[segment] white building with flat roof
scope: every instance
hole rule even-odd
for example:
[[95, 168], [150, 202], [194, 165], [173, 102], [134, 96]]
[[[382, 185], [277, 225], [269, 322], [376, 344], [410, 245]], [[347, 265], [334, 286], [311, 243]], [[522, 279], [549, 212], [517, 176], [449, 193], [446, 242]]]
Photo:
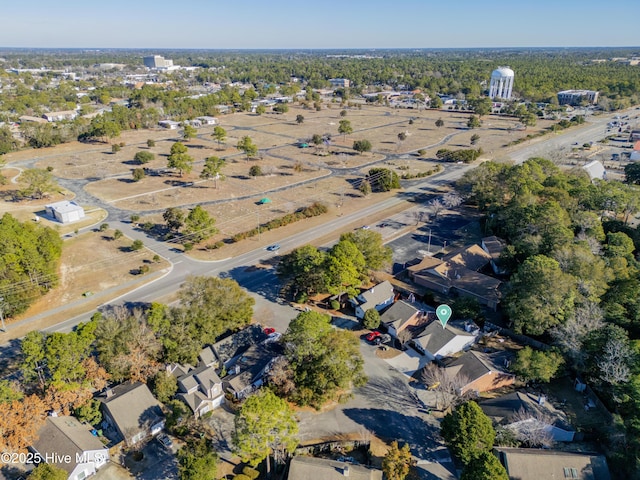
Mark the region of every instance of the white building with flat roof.
[[58, 221], [62, 223], [69, 223], [77, 221], [85, 217], [84, 209], [74, 201], [63, 201], [51, 204], [45, 206], [46, 214]]
[[154, 55], [152, 56], [147, 56], [143, 57], [144, 65], [148, 68], [153, 69], [164, 68], [168, 68], [173, 66], [173, 60], [166, 59], [162, 56], [158, 55]]
[[588, 103], [593, 104], [597, 103], [599, 95], [599, 91], [583, 90], [566, 90], [558, 93], [557, 95], [559, 104], [562, 105], [580, 105], [584, 98]]

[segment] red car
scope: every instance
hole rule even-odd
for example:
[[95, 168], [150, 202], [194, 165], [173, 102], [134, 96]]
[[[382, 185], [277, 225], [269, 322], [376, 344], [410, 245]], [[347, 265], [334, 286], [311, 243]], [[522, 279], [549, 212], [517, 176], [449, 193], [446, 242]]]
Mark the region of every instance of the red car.
[[372, 331], [366, 336], [366, 340], [370, 342], [373, 342], [376, 338], [380, 337], [381, 333], [378, 331]]
[[274, 333], [275, 333], [275, 329], [271, 327], [265, 327], [263, 331], [265, 335], [270, 335]]

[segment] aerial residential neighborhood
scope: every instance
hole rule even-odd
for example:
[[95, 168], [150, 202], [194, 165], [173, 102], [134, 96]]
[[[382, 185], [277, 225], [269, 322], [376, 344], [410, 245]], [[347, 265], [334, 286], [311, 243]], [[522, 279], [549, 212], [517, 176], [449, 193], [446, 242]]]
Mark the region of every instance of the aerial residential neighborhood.
[[[114, 0], [107, 10], [88, 4], [84, 12], [37, 1], [30, 9], [19, 3], [6, 8], [7, 23], [0, 35], [0, 480], [165, 479], [204, 480], [417, 480], [640, 479], [639, 303], [640, 293], [640, 47], [632, 47], [633, 15], [620, 19], [619, 38], [606, 37], [587, 17], [580, 29], [572, 21], [563, 26], [576, 42], [569, 45], [548, 25], [549, 44], [513, 28], [532, 13], [515, 4], [494, 29], [512, 32], [497, 43], [466, 16], [484, 25], [487, 11], [469, 3], [453, 34], [431, 16], [444, 8], [409, 2], [415, 18], [433, 18], [429, 30], [390, 21], [390, 7], [374, 1], [365, 9], [329, 3], [308, 19], [292, 1], [272, 8], [251, 0], [240, 23], [228, 4], [185, 10], [167, 4], [148, 9]], [[360, 24], [341, 24], [340, 10]]]

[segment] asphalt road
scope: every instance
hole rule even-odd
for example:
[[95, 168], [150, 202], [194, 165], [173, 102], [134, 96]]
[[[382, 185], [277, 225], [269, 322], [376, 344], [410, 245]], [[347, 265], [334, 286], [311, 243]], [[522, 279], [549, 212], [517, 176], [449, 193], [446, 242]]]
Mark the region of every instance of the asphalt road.
[[[259, 299], [276, 300], [277, 280], [272, 274], [259, 272], [248, 268], [273, 254], [261, 247], [237, 257], [215, 262], [206, 262], [193, 260], [168, 244], [149, 237], [127, 220], [129, 213], [114, 208], [109, 205], [99, 205], [107, 210], [111, 226], [120, 229], [130, 238], [142, 240], [146, 247], [166, 258], [172, 263], [172, 267], [164, 277], [115, 299], [111, 304], [151, 302], [175, 292], [189, 275], [210, 275], [231, 276]], [[408, 187], [401, 191], [394, 197], [351, 214], [337, 217], [322, 225], [280, 240], [281, 254], [308, 243], [327, 233], [357, 222], [368, 224], [367, 218], [381, 210], [393, 207], [407, 200], [413, 200], [418, 197], [433, 195], [435, 189], [448, 185], [463, 175], [472, 166], [464, 165], [447, 165], [446, 169], [441, 173], [423, 180], [410, 182]], [[601, 138], [606, 124], [614, 114], [588, 118], [589, 124], [580, 129], [541, 138], [530, 145], [522, 146], [509, 155], [515, 162], [520, 163], [533, 156], [543, 156], [547, 152], [569, 147], [575, 142], [583, 143]], [[95, 204], [96, 199], [88, 195], [83, 188], [86, 181], [73, 180], [60, 182], [66, 187], [77, 193], [79, 202]], [[80, 322], [88, 320], [91, 313], [71, 318], [47, 330], [52, 331], [68, 331]], [[35, 158], [23, 163], [19, 166], [30, 166], [41, 158]], [[455, 133], [442, 139], [438, 144], [445, 144]], [[295, 316], [294, 311], [286, 313]]]
[[[230, 259], [212, 262], [194, 260], [174, 249], [168, 244], [151, 239], [143, 232], [137, 229], [129, 222], [123, 221], [116, 226], [128, 237], [142, 240], [147, 247], [168, 259], [173, 265], [171, 271], [163, 277], [124, 295], [111, 302], [111, 304], [142, 303], [151, 302], [175, 292], [189, 275], [209, 275], [228, 276], [234, 279], [251, 293], [275, 301], [278, 288], [277, 278], [271, 274], [250, 268], [263, 260], [273, 257], [274, 253], [266, 250], [262, 246], [254, 250]], [[434, 188], [451, 182], [458, 178], [471, 167], [467, 165], [452, 165], [441, 173], [400, 191], [398, 195], [353, 213], [334, 218], [324, 224], [278, 241], [281, 246], [278, 255], [310, 243], [326, 234], [357, 222], [368, 223], [368, 218], [379, 211], [393, 207], [419, 195], [432, 193]], [[91, 313], [75, 316], [46, 330], [49, 331], [70, 331], [76, 324], [90, 319]], [[291, 318], [295, 315], [293, 309]]]

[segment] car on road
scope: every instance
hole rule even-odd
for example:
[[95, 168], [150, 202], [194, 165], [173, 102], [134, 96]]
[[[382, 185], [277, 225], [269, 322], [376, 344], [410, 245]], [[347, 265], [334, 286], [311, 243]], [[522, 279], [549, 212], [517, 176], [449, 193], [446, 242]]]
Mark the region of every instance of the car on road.
[[389, 226], [389, 224], [385, 222], [383, 222], [377, 225], [380, 228], [384, 228], [388, 226]]
[[374, 342], [381, 334], [381, 332], [375, 330], [371, 332], [366, 336], [366, 340], [370, 342]]
[[275, 328], [269, 327], [265, 327], [263, 331], [265, 335], [270, 335], [274, 333], [275, 333]]
[[364, 226], [362, 226], [361, 229], [364, 230], [369, 230], [370, 228], [370, 226], [366, 225]]
[[157, 439], [165, 448], [170, 449], [172, 448], [173, 444], [172, 440], [165, 434], [163, 433], [161, 434], [160, 434], [156, 437]]
[[271, 251], [276, 251], [280, 249], [281, 248], [279, 244], [274, 244], [267, 247], [266, 246], [266, 250]]

